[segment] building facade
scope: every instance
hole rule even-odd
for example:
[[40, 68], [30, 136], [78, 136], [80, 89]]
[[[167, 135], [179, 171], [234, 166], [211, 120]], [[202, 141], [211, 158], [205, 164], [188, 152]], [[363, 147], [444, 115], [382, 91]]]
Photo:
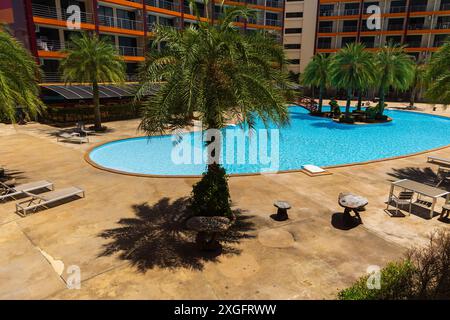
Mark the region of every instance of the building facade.
[[[63, 55], [62, 51], [66, 46], [70, 37], [82, 31], [92, 31], [109, 40], [115, 45], [119, 54], [123, 56], [127, 66], [127, 74], [130, 81], [135, 80], [138, 63], [144, 60], [145, 53], [152, 40], [153, 35], [152, 30], [156, 24], [170, 25], [181, 29], [197, 22], [196, 14], [189, 5], [188, 0], [13, 0], [3, 0], [0, 9], [0, 19], [10, 24], [15, 36], [22, 41], [39, 61], [44, 72], [44, 83], [60, 82], [60, 77], [58, 72], [59, 62]], [[253, 30], [265, 30], [281, 40], [283, 26], [284, 0], [242, 0], [242, 2], [236, 1], [223, 1], [224, 6], [247, 6], [256, 10], [256, 17], [246, 21], [235, 21], [236, 25], [249, 32]], [[210, 1], [210, 5], [206, 8], [202, 1], [198, 0], [196, 5], [202, 21], [208, 21], [213, 22], [219, 18], [222, 1]], [[74, 29], [66, 22], [71, 20], [73, 5], [80, 9], [80, 29]]]
[[315, 51], [315, 38], [317, 19], [318, 0], [285, 0], [285, 13], [283, 43], [287, 58], [289, 59], [290, 65], [288, 66], [288, 70], [296, 74], [304, 70], [307, 64], [311, 59]]
[[369, 50], [374, 50], [390, 42], [406, 45], [406, 51], [417, 58], [422, 58], [437, 50], [442, 44], [446, 37], [450, 36], [450, 0], [382, 0], [378, 1], [368, 0], [319, 0], [318, 20], [315, 44], [315, 52], [324, 53], [332, 53], [349, 43], [357, 41], [363, 43]]

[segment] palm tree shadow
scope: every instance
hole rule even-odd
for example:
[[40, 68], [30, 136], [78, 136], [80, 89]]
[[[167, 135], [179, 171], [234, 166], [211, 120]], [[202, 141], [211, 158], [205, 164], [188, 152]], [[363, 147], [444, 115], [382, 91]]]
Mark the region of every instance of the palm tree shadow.
[[180, 198], [171, 203], [168, 198], [163, 198], [151, 207], [146, 203], [132, 206], [137, 216], [133, 218], [125, 218], [118, 221], [120, 227], [103, 231], [99, 236], [113, 241], [106, 244], [99, 256], [109, 256], [115, 253], [119, 254], [120, 259], [128, 260], [142, 272], [157, 267], [173, 269], [178, 268], [184, 268], [202, 270], [207, 261], [218, 262], [218, 254], [240, 254], [241, 250], [233, 246], [243, 239], [255, 237], [246, 233], [254, 229], [254, 224], [250, 221], [251, 217], [240, 212], [235, 212], [237, 219], [233, 226], [224, 234], [218, 237], [223, 246], [221, 252], [205, 252], [198, 249], [194, 242], [195, 238], [195, 232], [185, 229], [185, 220], [193, 215], [187, 210], [188, 198]]
[[[393, 172], [387, 174], [398, 179], [407, 179], [412, 180], [431, 186], [435, 187], [441, 178], [441, 176], [437, 174], [438, 173], [429, 167], [425, 168], [411, 167], [404, 168], [398, 169], [393, 169]], [[438, 187], [445, 190], [450, 191], [450, 184], [445, 182], [444, 182]]]

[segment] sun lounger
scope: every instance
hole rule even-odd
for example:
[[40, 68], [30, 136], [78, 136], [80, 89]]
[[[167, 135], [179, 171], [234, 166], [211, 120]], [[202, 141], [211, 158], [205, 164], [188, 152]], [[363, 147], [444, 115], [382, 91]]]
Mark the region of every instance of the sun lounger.
[[443, 166], [446, 166], [450, 167], [450, 159], [447, 159], [433, 156], [429, 156], [427, 160], [427, 162], [428, 162], [436, 164]]
[[89, 139], [86, 135], [86, 137], [82, 137], [79, 133], [59, 133], [57, 137], [57, 142], [61, 141], [62, 140], [74, 142], [77, 142], [81, 144], [85, 142], [88, 143], [89, 143]]
[[310, 176], [314, 176], [327, 175], [331, 174], [330, 172], [323, 169], [315, 165], [307, 164], [309, 165], [304, 165], [302, 166], [303, 170], [303, 172]]
[[16, 204], [16, 213], [22, 216], [26, 216], [27, 212], [31, 211], [35, 211], [39, 208], [42, 207], [47, 209], [49, 204], [55, 203], [55, 202], [68, 199], [69, 198], [77, 195], [83, 198], [85, 197], [85, 193], [82, 189], [75, 187], [70, 187], [59, 190], [53, 191], [39, 195], [28, 192], [25, 193], [32, 198], [21, 202]]
[[82, 122], [78, 122], [77, 124], [77, 128], [76, 130], [80, 133], [85, 135], [86, 136], [91, 134], [95, 134], [96, 132], [93, 130], [86, 129], [85, 124]]
[[43, 181], [39, 181], [23, 184], [16, 186], [11, 186], [5, 183], [0, 182], [0, 201], [4, 200], [8, 198], [12, 198], [15, 199], [15, 197], [25, 194], [27, 192], [32, 192], [37, 190], [46, 188], [47, 189], [53, 190], [53, 183], [45, 180], [41, 180]]

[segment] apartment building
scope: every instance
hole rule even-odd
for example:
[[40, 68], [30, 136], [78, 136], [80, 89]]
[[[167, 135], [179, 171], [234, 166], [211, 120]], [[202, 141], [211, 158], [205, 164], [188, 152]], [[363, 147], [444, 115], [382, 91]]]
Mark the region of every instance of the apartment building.
[[296, 74], [302, 72], [314, 54], [315, 48], [315, 38], [317, 19], [318, 0], [285, 0], [285, 13], [283, 43], [287, 58], [289, 59], [290, 65], [288, 66], [288, 70]]
[[[189, 5], [188, 0], [10, 0], [2, 0], [0, 11], [1, 19], [11, 25], [16, 37], [20, 39], [39, 60], [44, 71], [44, 82], [49, 83], [60, 82], [60, 77], [58, 71], [59, 62], [63, 55], [62, 51], [72, 36], [84, 30], [95, 32], [101, 37], [107, 39], [113, 43], [126, 62], [128, 79], [135, 80], [138, 63], [144, 60], [145, 53], [152, 40], [153, 35], [152, 30], [156, 24], [170, 25], [181, 29], [189, 25], [197, 22], [196, 14]], [[224, 6], [249, 6], [257, 11], [256, 17], [245, 21], [241, 20], [235, 22], [237, 26], [249, 32], [253, 30], [264, 30], [281, 40], [283, 24], [284, 0], [240, 0], [236, 1], [224, 1]], [[222, 1], [212, 0], [207, 8], [202, 1], [197, 0], [197, 8], [202, 21], [208, 21], [212, 23], [219, 18]], [[69, 8], [74, 5], [78, 6], [81, 10], [81, 30], [72, 30], [67, 23], [72, 14]]]
[[406, 45], [409, 53], [417, 58], [426, 56], [435, 51], [441, 46], [445, 38], [450, 36], [450, 0], [382, 0], [378, 1], [368, 0], [319, 0], [318, 23], [315, 45], [315, 52], [329, 53], [334, 52], [348, 43], [358, 41], [364, 43], [368, 49], [375, 50], [390, 41]]

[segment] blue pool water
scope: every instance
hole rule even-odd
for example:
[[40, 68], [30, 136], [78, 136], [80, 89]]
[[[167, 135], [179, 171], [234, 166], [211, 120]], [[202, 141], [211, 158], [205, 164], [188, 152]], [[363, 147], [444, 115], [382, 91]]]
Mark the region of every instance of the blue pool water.
[[[314, 164], [320, 166], [328, 166], [354, 163], [405, 155], [444, 146], [450, 144], [450, 119], [437, 116], [401, 111], [386, 111], [387, 116], [394, 118], [392, 122], [380, 124], [350, 125], [335, 123], [329, 119], [310, 116], [306, 110], [300, 107], [290, 107], [291, 121], [289, 126], [272, 131], [266, 135], [260, 130], [265, 128], [261, 120], [256, 123], [256, 131], [249, 132], [239, 127], [228, 127], [223, 130], [223, 164], [229, 174], [256, 173], [263, 171], [292, 170], [299, 169], [306, 164]], [[202, 152], [201, 133], [183, 133], [181, 137], [169, 136], [142, 137], [116, 141], [105, 144], [94, 149], [89, 156], [92, 161], [103, 167], [131, 173], [163, 175], [200, 175], [205, 169], [205, 163], [201, 159]], [[269, 123], [269, 129], [278, 129], [275, 125]], [[234, 138], [234, 134], [242, 139]]]

